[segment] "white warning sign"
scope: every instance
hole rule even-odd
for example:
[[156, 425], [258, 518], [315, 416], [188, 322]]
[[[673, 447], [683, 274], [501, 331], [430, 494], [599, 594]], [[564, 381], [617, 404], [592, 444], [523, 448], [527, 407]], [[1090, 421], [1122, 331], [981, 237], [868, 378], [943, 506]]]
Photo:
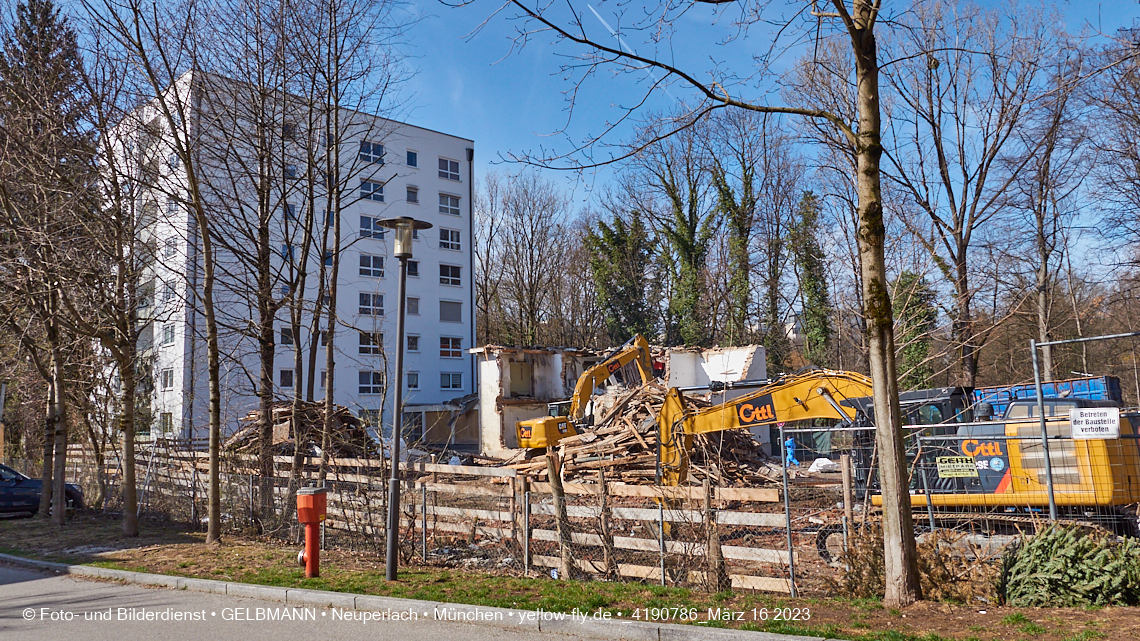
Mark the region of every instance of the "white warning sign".
[[1119, 427], [1120, 421], [1119, 408], [1075, 408], [1070, 410], [1070, 422], [1072, 430], [1071, 434], [1073, 439], [1119, 439]]

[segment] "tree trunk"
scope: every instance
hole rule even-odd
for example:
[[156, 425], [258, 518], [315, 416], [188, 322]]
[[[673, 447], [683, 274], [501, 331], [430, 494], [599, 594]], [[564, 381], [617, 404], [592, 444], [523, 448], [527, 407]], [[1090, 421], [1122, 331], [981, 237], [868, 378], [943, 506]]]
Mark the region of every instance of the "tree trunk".
[[139, 536], [135, 457], [135, 399], [137, 384], [133, 359], [120, 356], [118, 364], [122, 384], [121, 397], [119, 401], [120, 411], [119, 419], [122, 442], [122, 458], [123, 480], [122, 490], [123, 512], [123, 535], [129, 537]]
[[[883, 517], [885, 580], [884, 604], [890, 607], [906, 606], [921, 598], [917, 559], [902, 435], [893, 332], [893, 318], [885, 262], [885, 234], [880, 176], [881, 138], [879, 75], [875, 38], [870, 28], [861, 28], [852, 35], [855, 48], [859, 118], [856, 145], [859, 228], [858, 239], [869, 352], [868, 357], [873, 387], [876, 439], [880, 462], [879, 473], [883, 499]], [[869, 4], [856, 3], [856, 25], [865, 25]]]
[[[1037, 269], [1036, 297], [1037, 309], [1038, 341], [1043, 343], [1051, 341], [1049, 327], [1049, 304], [1047, 257], [1043, 257], [1045, 262]], [[1051, 346], [1043, 346], [1042, 351], [1042, 376], [1045, 381], [1053, 380], [1053, 363]]]
[[969, 287], [968, 270], [965, 247], [961, 247], [957, 254], [955, 283], [957, 302], [957, 314], [954, 323], [954, 337], [959, 343], [960, 366], [961, 370], [959, 375], [960, 385], [964, 387], [975, 387], [977, 374], [977, 348], [975, 344], [974, 325], [974, 320], [972, 316], [972, 294]]
[[[51, 373], [53, 382], [52, 387], [55, 398], [53, 405], [55, 410], [54, 425], [54, 463], [52, 499], [52, 523], [63, 526], [66, 521], [66, 483], [67, 429], [65, 398], [65, 384], [63, 370], [62, 356], [59, 346], [59, 334], [58, 325], [53, 321], [49, 329], [49, 335], [51, 342]], [[59, 296], [53, 292], [48, 296]]]
[[44, 428], [43, 463], [41, 482], [41, 494], [38, 514], [44, 518], [50, 518], [51, 498], [53, 488], [55, 425], [56, 414], [55, 409], [55, 396], [52, 381], [49, 376], [45, 421]]

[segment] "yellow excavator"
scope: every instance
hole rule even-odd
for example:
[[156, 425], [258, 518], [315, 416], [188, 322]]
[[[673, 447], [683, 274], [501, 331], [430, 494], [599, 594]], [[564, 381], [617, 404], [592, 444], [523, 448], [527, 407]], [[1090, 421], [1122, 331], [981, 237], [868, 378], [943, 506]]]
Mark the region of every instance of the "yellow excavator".
[[577, 380], [573, 394], [568, 401], [560, 401], [548, 404], [549, 416], [521, 421], [516, 424], [518, 447], [535, 449], [555, 446], [562, 438], [580, 433], [578, 428], [592, 422], [592, 415], [586, 415], [585, 409], [596, 388], [610, 378], [619, 370], [632, 362], [636, 364], [642, 384], [654, 378], [648, 342], [640, 335], [636, 335], [597, 364], [586, 370]]
[[872, 384], [868, 377], [852, 372], [816, 369], [805, 372], [787, 375], [772, 381], [756, 382], [715, 383], [708, 388], [713, 392], [748, 387], [760, 387], [741, 396], [710, 407], [698, 408], [687, 402], [681, 388], [670, 388], [659, 415], [661, 478], [662, 485], [680, 485], [686, 483], [693, 435], [794, 421], [814, 419], [834, 419], [847, 422], [861, 420], [858, 410], [850, 405], [844, 406], [843, 402], [849, 399], [871, 396]]

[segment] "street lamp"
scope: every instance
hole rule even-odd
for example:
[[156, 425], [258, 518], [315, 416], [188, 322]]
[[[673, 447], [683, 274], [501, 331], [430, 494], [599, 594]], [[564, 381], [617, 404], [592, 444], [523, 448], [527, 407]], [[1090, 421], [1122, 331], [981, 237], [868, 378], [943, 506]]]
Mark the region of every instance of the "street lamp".
[[402, 408], [403, 386], [404, 326], [406, 306], [405, 292], [408, 260], [412, 255], [412, 244], [415, 231], [433, 227], [430, 223], [407, 217], [399, 217], [377, 221], [381, 227], [394, 230], [395, 244], [394, 255], [399, 261], [399, 276], [397, 289], [398, 307], [396, 335], [397, 339], [396, 365], [395, 369], [394, 422], [391, 451], [391, 472], [389, 484], [388, 511], [386, 546], [386, 580], [391, 581], [397, 580], [397, 553], [399, 518], [399, 503], [400, 497], [399, 474], [400, 449], [403, 415]]

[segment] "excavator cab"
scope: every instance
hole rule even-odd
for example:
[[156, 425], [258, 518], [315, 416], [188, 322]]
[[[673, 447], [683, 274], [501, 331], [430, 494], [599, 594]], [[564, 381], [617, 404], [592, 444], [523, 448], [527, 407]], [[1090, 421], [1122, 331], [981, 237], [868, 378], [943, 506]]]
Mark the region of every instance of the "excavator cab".
[[518, 446], [522, 448], [533, 449], [545, 447], [556, 442], [564, 437], [578, 434], [577, 428], [569, 421], [571, 400], [548, 402], [548, 416], [521, 421], [517, 425]]

